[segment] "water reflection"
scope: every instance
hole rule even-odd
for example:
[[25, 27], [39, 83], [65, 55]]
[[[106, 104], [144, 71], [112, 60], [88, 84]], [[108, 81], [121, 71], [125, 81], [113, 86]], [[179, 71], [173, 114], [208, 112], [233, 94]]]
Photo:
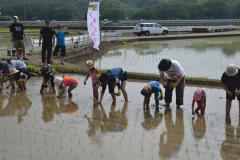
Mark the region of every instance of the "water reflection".
[[151, 109], [144, 111], [143, 110], [144, 116], [144, 122], [141, 123], [142, 127], [146, 130], [149, 130], [157, 128], [158, 126], [161, 122], [163, 118], [163, 115], [161, 113], [157, 112], [154, 113], [154, 116], [151, 115], [150, 110]]
[[172, 114], [172, 111], [167, 111], [165, 114], [165, 119], [166, 131], [161, 134], [160, 136], [160, 140], [159, 147], [160, 147], [159, 154], [161, 159], [167, 159], [172, 157], [174, 155], [172, 154], [177, 154], [181, 147], [182, 141], [183, 143], [184, 133], [184, 128], [183, 111], [181, 110], [177, 110], [176, 113], [176, 121], [174, 125]]
[[42, 118], [45, 123], [51, 122], [54, 118], [54, 114], [56, 114], [58, 115], [62, 113], [70, 114], [75, 113], [78, 109], [78, 105], [74, 102], [71, 100], [57, 99], [55, 95], [50, 95], [51, 94], [47, 95], [42, 95], [41, 99], [42, 101], [42, 109], [43, 107], [42, 114]]
[[221, 155], [224, 160], [238, 160], [240, 156], [240, 117], [238, 121], [238, 126], [236, 127], [232, 126], [231, 123], [231, 118], [229, 117], [227, 117], [225, 121], [226, 125], [225, 132], [226, 136], [224, 141], [222, 142], [221, 147]]
[[103, 133], [112, 132], [119, 132], [123, 131], [127, 128], [128, 124], [128, 120], [126, 114], [127, 109], [128, 107], [128, 103], [124, 103], [122, 110], [116, 110], [116, 103], [112, 103], [110, 113], [109, 111], [109, 116], [108, 118], [103, 120], [103, 125], [101, 125], [101, 130]]
[[195, 118], [197, 119], [192, 119], [192, 123], [193, 135], [194, 136], [195, 140], [199, 141], [205, 136], [206, 130], [206, 123], [205, 118], [204, 116], [200, 116], [200, 117]]
[[[27, 114], [28, 109], [31, 107], [32, 103], [28, 96], [26, 92], [16, 92], [15, 90], [11, 90], [8, 96], [1, 95], [0, 97], [1, 102], [0, 103], [0, 116], [17, 116], [17, 121], [19, 125], [24, 120], [24, 116], [28, 115]], [[7, 103], [4, 107], [4, 102], [7, 98]]]

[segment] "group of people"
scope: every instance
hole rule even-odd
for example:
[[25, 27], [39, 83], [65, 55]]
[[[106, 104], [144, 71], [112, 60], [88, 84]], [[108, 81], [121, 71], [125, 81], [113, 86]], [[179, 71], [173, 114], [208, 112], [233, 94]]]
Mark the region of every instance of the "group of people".
[[[65, 57], [66, 51], [65, 39], [65, 35], [68, 34], [68, 29], [64, 28], [62, 25], [58, 25], [57, 28], [57, 32], [50, 26], [50, 22], [47, 18], [45, 21], [45, 26], [41, 28], [40, 32], [39, 43], [39, 47], [43, 47], [41, 48], [42, 58], [42, 64], [46, 64], [50, 65], [52, 62], [52, 50], [54, 47], [53, 56], [57, 56], [60, 49], [61, 51], [61, 58], [60, 63], [64, 65], [64, 61], [63, 58]], [[26, 36], [25, 32], [25, 28], [23, 24], [19, 22], [19, 18], [17, 16], [13, 16], [13, 22], [10, 26], [11, 40], [13, 42], [13, 46], [16, 50], [18, 60], [19, 59], [23, 56], [23, 60], [29, 60], [26, 56], [25, 47]], [[55, 46], [55, 38], [57, 42]]]
[[[42, 67], [43, 82], [39, 93], [43, 94], [44, 87], [48, 86], [47, 84], [49, 81], [54, 93], [55, 91], [54, 85], [57, 85], [61, 90], [59, 97], [63, 95], [68, 86], [69, 97], [72, 97], [72, 90], [77, 87], [78, 81], [73, 77], [54, 77], [50, 67], [52, 60], [52, 49], [55, 46], [53, 54], [56, 57], [60, 48], [61, 52], [61, 64], [64, 64], [63, 58], [66, 54], [65, 35], [69, 32], [60, 25], [58, 27], [58, 32], [55, 32], [53, 28], [50, 26], [50, 22], [47, 18], [45, 21], [45, 26], [40, 29], [39, 46], [42, 46], [42, 59], [43, 69]], [[178, 110], [183, 103], [185, 80], [185, 73], [183, 68], [179, 62], [175, 60], [166, 59], [162, 59], [159, 64], [158, 67], [160, 75], [160, 83], [156, 81], [150, 81], [141, 91], [141, 93], [144, 97], [144, 109], [149, 109], [150, 97], [153, 92], [155, 95], [156, 110], [159, 108], [159, 100], [163, 100], [163, 96], [166, 104], [166, 109], [170, 109], [170, 104], [172, 100], [172, 93], [175, 88], [176, 92], [176, 105]], [[114, 68], [110, 70], [100, 72], [97, 68], [95, 68], [92, 60], [88, 60], [86, 64], [88, 68], [88, 73], [84, 83], [84, 85], [90, 76], [92, 80], [92, 84], [94, 101], [101, 103], [107, 86], [114, 102], [116, 102], [116, 96], [120, 95], [122, 90], [122, 92], [126, 103], [128, 100], [128, 96], [126, 90], [127, 72], [121, 68]], [[226, 92], [226, 115], [230, 116], [231, 103], [234, 98], [237, 97], [239, 104], [239, 110], [240, 108], [240, 74], [239, 69], [234, 65], [230, 64], [226, 69], [222, 76], [221, 81]], [[26, 69], [26, 64], [19, 60], [12, 60], [7, 62], [1, 62], [0, 65], [1, 75], [7, 75], [7, 77], [4, 81], [10, 80], [13, 87], [14, 87], [14, 81], [18, 82], [22, 79], [22, 89], [26, 89], [26, 81], [32, 76]], [[18, 59], [22, 56], [24, 60], [27, 60], [25, 52], [24, 40], [26, 40], [26, 36], [24, 30], [24, 26], [19, 22], [17, 16], [13, 16], [14, 23], [10, 26], [11, 38], [16, 49]], [[207, 96], [205, 92], [202, 88], [197, 88], [194, 94], [192, 104], [192, 114], [199, 114], [204, 115], [206, 106], [206, 98]], [[165, 89], [164, 97], [160, 85], [161, 84]], [[100, 95], [97, 93], [100, 85], [102, 89]], [[194, 109], [195, 101], [198, 108]], [[119, 90], [115, 93], [115, 87]], [[55, 38], [57, 40], [56, 47], [55, 45]]]
[[[174, 60], [166, 59], [162, 59], [159, 64], [158, 67], [160, 75], [160, 82], [155, 81], [151, 81], [141, 90], [141, 94], [144, 96], [144, 100], [143, 104], [145, 109], [149, 109], [149, 105], [151, 94], [155, 94], [155, 100], [156, 110], [159, 106], [159, 100], [163, 100], [163, 93], [160, 87], [160, 84], [165, 88], [165, 93], [164, 100], [166, 104], [166, 109], [169, 109], [172, 98], [172, 93], [175, 88], [176, 92], [176, 103], [177, 109], [180, 109], [180, 106], [183, 105], [183, 100], [185, 81], [185, 74], [183, 68], [178, 61]], [[225, 72], [222, 75], [221, 82], [226, 93], [226, 117], [230, 117], [230, 112], [232, 100], [233, 100], [237, 97], [239, 104], [239, 117], [240, 115], [240, 70], [233, 64], [229, 64], [226, 68]], [[197, 88], [194, 92], [193, 96], [192, 105], [192, 115], [204, 115], [205, 113], [207, 95], [203, 88]], [[194, 107], [195, 103], [197, 103], [197, 108]]]

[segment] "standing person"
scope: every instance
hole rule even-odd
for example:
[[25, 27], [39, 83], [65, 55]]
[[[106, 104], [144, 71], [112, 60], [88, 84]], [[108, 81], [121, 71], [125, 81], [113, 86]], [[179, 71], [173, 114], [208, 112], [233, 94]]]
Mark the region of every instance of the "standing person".
[[68, 77], [68, 76], [63, 78], [59, 77], [55, 77], [54, 79], [54, 83], [60, 90], [60, 92], [58, 96], [56, 97], [60, 98], [62, 97], [68, 86], [68, 94], [69, 98], [72, 98], [72, 94], [71, 91], [76, 88], [78, 84], [77, 79], [73, 77]]
[[63, 65], [64, 65], [64, 61], [63, 58], [65, 57], [66, 51], [65, 39], [65, 35], [68, 34], [68, 31], [64, 29], [62, 25], [58, 25], [58, 32], [56, 33], [56, 37], [57, 41], [53, 54], [55, 56], [57, 56], [59, 49], [61, 49], [61, 62], [59, 62]]
[[146, 110], [144, 109], [149, 110], [150, 96], [151, 98], [152, 93], [154, 93], [155, 103], [156, 106], [155, 107], [157, 111], [159, 108], [159, 100], [162, 100], [163, 99], [163, 95], [162, 91], [160, 87], [160, 84], [156, 81], [150, 81], [141, 91], [141, 93], [144, 97], [143, 107], [144, 111]]
[[98, 81], [98, 77], [97, 77], [100, 73], [98, 69], [96, 67], [95, 69], [94, 62], [92, 60], [88, 60], [87, 62], [86, 60], [86, 64], [88, 68], [88, 73], [84, 81], [84, 85], [86, 85], [86, 83], [89, 77], [91, 77], [92, 81], [93, 94], [93, 98], [94, 102], [97, 102], [98, 100], [99, 95], [98, 92], [99, 85]]
[[23, 25], [23, 24], [18, 22], [18, 17], [16, 16], [14, 16], [12, 17], [14, 22], [12, 23], [10, 27], [11, 37], [11, 41], [13, 41], [13, 45], [15, 49], [16, 47], [17, 57], [19, 60], [22, 54], [23, 54], [23, 59], [25, 60], [29, 60], [26, 57], [25, 50], [24, 39], [26, 42], [26, 36], [24, 30], [25, 29]]
[[50, 65], [51, 61], [52, 47], [54, 47], [55, 41], [55, 31], [51, 28], [50, 23], [49, 19], [45, 20], [45, 26], [41, 28], [40, 33], [39, 41], [39, 45], [40, 47], [42, 43], [42, 64], [45, 64], [46, 60], [46, 51], [47, 53], [47, 64]]
[[[229, 64], [226, 68], [225, 72], [222, 75], [221, 80], [223, 87], [226, 92], [226, 116], [229, 117], [230, 115], [231, 106], [232, 100], [234, 100], [236, 96], [237, 97], [239, 104], [239, 111], [240, 111], [240, 93], [239, 95], [240, 87], [240, 73], [239, 68], [238, 68], [233, 64]], [[240, 116], [240, 112], [239, 112], [239, 116]]]
[[[160, 82], [165, 88], [165, 97], [164, 99], [166, 103], [166, 109], [170, 109], [170, 104], [172, 100], [172, 93], [175, 87], [176, 89], [176, 103], [177, 109], [180, 109], [180, 105], [183, 105], [184, 90], [185, 82], [185, 74], [183, 68], [178, 61], [174, 60], [166, 59], [162, 59], [159, 64], [158, 67], [160, 75]], [[166, 74], [166, 82], [165, 79], [165, 75], [163, 74]]]

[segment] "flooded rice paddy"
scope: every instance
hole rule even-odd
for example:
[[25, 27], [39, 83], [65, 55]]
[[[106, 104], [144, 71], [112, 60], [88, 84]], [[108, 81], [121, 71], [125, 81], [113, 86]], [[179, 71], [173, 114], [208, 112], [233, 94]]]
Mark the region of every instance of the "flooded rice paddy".
[[143, 112], [142, 105], [143, 98], [140, 94], [140, 90], [146, 84], [137, 82], [128, 82], [127, 87], [130, 102], [125, 104], [122, 97], [118, 97], [116, 105], [111, 105], [111, 98], [108, 93], [105, 96], [102, 105], [93, 105], [92, 100], [92, 91], [90, 80], [85, 87], [83, 83], [85, 77], [74, 75], [79, 81], [79, 85], [73, 92], [73, 99], [70, 101], [66, 98], [59, 100], [52, 94], [39, 95], [41, 79], [35, 78], [29, 81], [26, 93], [7, 90], [3, 90], [0, 96], [0, 160], [41, 160], [45, 159], [52, 160], [58, 159], [79, 160], [77, 159], [91, 160], [95, 159], [102, 160], [120, 160], [133, 159], [144, 160], [175, 159], [217, 159], [238, 159], [240, 155], [239, 149], [240, 145], [240, 125], [238, 117], [238, 105], [234, 100], [231, 115], [231, 119], [227, 119], [228, 125], [225, 125], [225, 94], [222, 89], [214, 88], [206, 88], [207, 98], [206, 116], [192, 119], [191, 110], [191, 101], [193, 92], [196, 87], [187, 85], [185, 93], [183, 110], [175, 110], [175, 103], [172, 103], [172, 110], [168, 112], [164, 112], [164, 107], [161, 107], [159, 113], [154, 113], [153, 100], [152, 96], [151, 103], [150, 112]]
[[[240, 37], [229, 37], [225, 38], [207, 38], [199, 39], [177, 40], [168, 41], [150, 42], [142, 42], [130, 44], [126, 44], [103, 55], [100, 61], [102, 68], [110, 68], [118, 66], [124, 67], [128, 71], [134, 72], [149, 73], [158, 73], [157, 65], [162, 58], [168, 58], [177, 60], [181, 63], [185, 70], [188, 77], [203, 77], [207, 78], [220, 79], [223, 72], [228, 63], [233, 63], [238, 64], [239, 68], [240, 66], [239, 62], [240, 56]], [[96, 63], [99, 63], [99, 60], [96, 60]]]

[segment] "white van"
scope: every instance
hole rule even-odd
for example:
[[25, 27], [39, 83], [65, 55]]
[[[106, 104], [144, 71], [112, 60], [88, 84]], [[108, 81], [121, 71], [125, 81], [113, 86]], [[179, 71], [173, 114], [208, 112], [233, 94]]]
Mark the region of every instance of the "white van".
[[152, 34], [153, 35], [163, 34], [164, 35], [168, 34], [168, 28], [164, 27], [157, 23], [141, 23], [137, 24], [134, 28], [133, 33], [139, 36], [144, 35], [148, 36]]

